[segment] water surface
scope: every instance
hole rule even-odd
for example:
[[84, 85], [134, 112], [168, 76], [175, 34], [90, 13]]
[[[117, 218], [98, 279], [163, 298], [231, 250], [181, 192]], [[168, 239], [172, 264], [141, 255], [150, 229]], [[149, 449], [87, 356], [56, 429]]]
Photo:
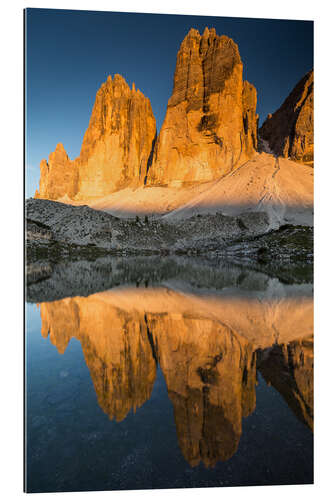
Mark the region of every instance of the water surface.
[[[282, 283], [277, 279], [259, 273], [230, 267], [214, 271], [196, 266], [187, 274], [172, 265], [167, 273], [151, 265], [144, 269], [137, 265], [135, 278], [128, 270], [124, 273], [118, 263], [112, 262], [102, 274], [88, 264], [88, 276], [67, 273], [68, 286], [59, 270], [55, 269], [51, 278], [32, 285], [27, 295], [33, 303], [27, 303], [26, 356], [26, 417], [27, 490], [34, 492], [252, 485], [297, 484], [313, 482], [313, 309], [312, 285], [307, 283]], [[110, 268], [115, 282], [110, 287]]]

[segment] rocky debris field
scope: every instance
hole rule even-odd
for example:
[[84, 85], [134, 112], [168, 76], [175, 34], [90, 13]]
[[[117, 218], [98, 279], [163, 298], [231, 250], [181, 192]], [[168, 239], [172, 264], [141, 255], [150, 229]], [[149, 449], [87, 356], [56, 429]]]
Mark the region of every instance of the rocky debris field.
[[226, 216], [218, 213], [214, 215], [198, 215], [173, 223], [146, 217], [127, 220], [118, 218], [104, 212], [94, 210], [86, 206], [73, 206], [48, 200], [36, 199], [29, 199], [26, 203], [27, 226], [26, 227], [28, 259], [56, 254], [64, 255], [73, 254], [124, 254], [128, 253], [139, 254], [144, 253], [191, 254], [195, 255], [217, 250], [221, 251], [241, 238], [250, 238], [267, 233], [269, 226], [268, 214], [263, 213], [245, 213], [238, 216]]

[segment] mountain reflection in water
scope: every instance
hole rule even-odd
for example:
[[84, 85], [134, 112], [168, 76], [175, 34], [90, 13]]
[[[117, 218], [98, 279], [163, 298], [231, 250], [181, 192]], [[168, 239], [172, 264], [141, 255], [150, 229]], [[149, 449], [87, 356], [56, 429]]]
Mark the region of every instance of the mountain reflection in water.
[[312, 429], [313, 423], [313, 297], [301, 285], [290, 286], [290, 292], [273, 293], [269, 288], [259, 293], [239, 291], [231, 288], [199, 293], [177, 283], [145, 288], [130, 286], [123, 286], [85, 297], [78, 296], [39, 304], [42, 323], [41, 335], [48, 337], [62, 355], [73, 337], [79, 340], [95, 389], [99, 405], [111, 419], [122, 422], [131, 410], [135, 411], [151, 397], [158, 364], [162, 370], [173, 407], [179, 445], [186, 460], [192, 467], [202, 462], [208, 467], [214, 467], [217, 462], [229, 460], [237, 450], [242, 432], [242, 418], [250, 416], [256, 406], [257, 371], [261, 373], [266, 382], [277, 390], [297, 417]]

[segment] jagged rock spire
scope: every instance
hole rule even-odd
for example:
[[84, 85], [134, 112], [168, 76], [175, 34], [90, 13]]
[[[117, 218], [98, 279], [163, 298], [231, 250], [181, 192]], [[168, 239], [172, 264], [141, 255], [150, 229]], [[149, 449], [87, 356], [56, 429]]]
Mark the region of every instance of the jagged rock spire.
[[40, 188], [35, 197], [53, 199], [59, 199], [65, 196], [79, 200], [92, 199], [105, 196], [127, 186], [136, 186], [143, 184], [146, 173], [148, 161], [156, 133], [156, 124], [149, 99], [136, 89], [134, 83], [131, 90], [122, 75], [115, 74], [113, 80], [110, 75], [97, 92], [88, 128], [83, 139], [80, 155], [74, 162], [70, 160], [62, 144], [58, 144], [55, 151], [50, 154], [48, 163], [44, 159], [41, 164]]
[[205, 28], [203, 35], [197, 30], [192, 28], [182, 42], [178, 53], [174, 78], [173, 93], [169, 100], [166, 115], [155, 150], [153, 162], [148, 174], [148, 183], [153, 185], [160, 184], [181, 185], [196, 182], [203, 182], [218, 178], [227, 173], [242, 162], [246, 161], [255, 152], [257, 141], [256, 90], [251, 84], [243, 82], [242, 74], [243, 68], [237, 45], [227, 36], [218, 36], [214, 28]]

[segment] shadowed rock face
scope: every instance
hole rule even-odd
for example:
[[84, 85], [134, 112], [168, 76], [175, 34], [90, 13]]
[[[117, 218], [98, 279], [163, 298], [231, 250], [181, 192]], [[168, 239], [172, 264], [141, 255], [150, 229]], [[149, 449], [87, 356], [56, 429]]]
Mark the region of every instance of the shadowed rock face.
[[[256, 384], [258, 367], [266, 380], [276, 387], [298, 418], [311, 426], [313, 403], [312, 395], [313, 345], [306, 340], [293, 340], [295, 332], [291, 316], [296, 316], [298, 325], [303, 324], [304, 332], [313, 331], [311, 318], [301, 297], [292, 299], [287, 311], [282, 300], [274, 299], [274, 308], [271, 300], [237, 299], [233, 297], [201, 297], [199, 301], [189, 294], [172, 292], [168, 289], [156, 288], [152, 289], [124, 287], [86, 297], [78, 297], [40, 304], [42, 332], [63, 354], [72, 336], [81, 342], [83, 353], [93, 381], [99, 405], [110, 417], [120, 421], [150, 398], [158, 364], [162, 370], [173, 407], [179, 444], [185, 458], [192, 467], [202, 462], [208, 467], [212, 467], [219, 461], [228, 460], [237, 450], [242, 430], [242, 419], [252, 413], [256, 404]], [[279, 317], [290, 318], [283, 335]]]
[[152, 165], [149, 170], [147, 184], [160, 184], [179, 185], [213, 180], [228, 172], [235, 166], [249, 158], [257, 147], [256, 89], [242, 78], [243, 67], [237, 46], [229, 37], [216, 35], [215, 29], [206, 28], [202, 36], [197, 30], [191, 29], [183, 41], [178, 53], [174, 80], [173, 93], [169, 101], [166, 116], [156, 146]]
[[313, 165], [314, 155], [313, 104], [314, 92], [313, 81], [314, 75], [312, 69], [298, 83], [279, 109], [273, 115], [269, 115], [259, 131], [261, 138], [267, 141], [271, 150], [277, 155], [291, 158], [292, 160], [311, 165]]
[[83, 200], [102, 197], [129, 185], [135, 187], [143, 184], [148, 162], [156, 134], [156, 125], [149, 99], [133, 86], [131, 90], [122, 76], [115, 75], [113, 81], [110, 75], [97, 92], [95, 102], [87, 131], [84, 136], [80, 156], [74, 161], [69, 160], [62, 144], [58, 145], [55, 152], [50, 154], [49, 163], [42, 159], [41, 166], [40, 189], [36, 193], [36, 198], [58, 199], [67, 195], [70, 199]]
[[263, 353], [258, 364], [259, 369], [266, 381], [278, 390], [299, 419], [313, 430], [313, 335], [300, 341], [294, 341], [289, 344], [277, 345]]

